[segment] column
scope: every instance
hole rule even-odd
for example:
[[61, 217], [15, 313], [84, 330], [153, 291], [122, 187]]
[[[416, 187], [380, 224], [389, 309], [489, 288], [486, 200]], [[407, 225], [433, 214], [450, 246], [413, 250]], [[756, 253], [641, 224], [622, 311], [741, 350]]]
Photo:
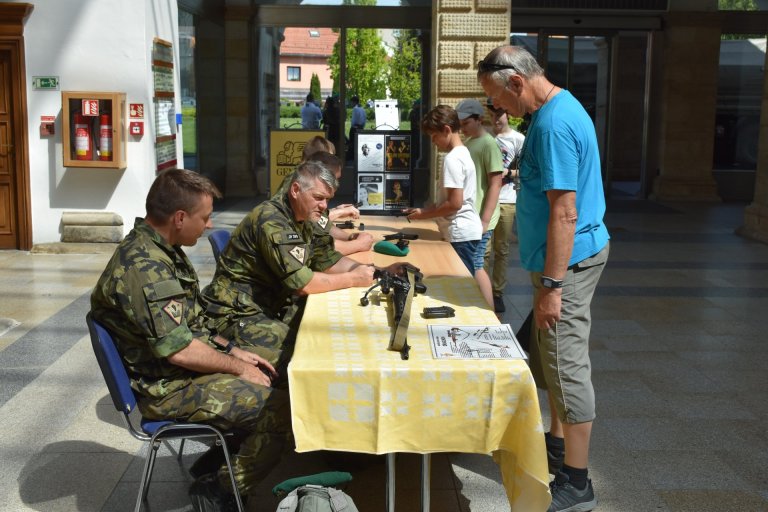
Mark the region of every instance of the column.
[[[737, 229], [737, 233], [743, 236], [763, 242], [768, 244], [768, 80], [764, 76], [758, 147], [758, 159], [755, 180], [755, 189], [753, 202], [745, 210], [744, 225]], [[766, 53], [765, 65], [764, 69], [768, 69], [768, 53]]]
[[678, 11], [669, 13], [663, 37], [663, 74], [661, 78], [661, 116], [660, 131], [657, 135], [660, 142], [658, 175], [654, 183], [653, 198], [661, 200], [702, 201], [719, 201], [716, 183], [712, 174], [714, 143], [714, 132], [720, 43], [720, 29], [716, 14]]
[[249, 26], [251, 12], [249, 2], [241, 0], [227, 0], [225, 15], [225, 100], [226, 122], [226, 167], [225, 194], [229, 196], [248, 196], [256, 193], [254, 172], [251, 168], [249, 135], [250, 125], [250, 89], [249, 80], [251, 37]]
[[[509, 44], [511, 5], [509, 0], [433, 0], [433, 38], [432, 42], [433, 64], [433, 89], [431, 93], [430, 107], [440, 104], [456, 105], [461, 99], [473, 97], [485, 104], [485, 96], [476, 79], [477, 62], [482, 59], [494, 48], [500, 45]], [[434, 199], [439, 182], [436, 178], [441, 167], [441, 162], [434, 147], [431, 147], [431, 183], [430, 198]]]

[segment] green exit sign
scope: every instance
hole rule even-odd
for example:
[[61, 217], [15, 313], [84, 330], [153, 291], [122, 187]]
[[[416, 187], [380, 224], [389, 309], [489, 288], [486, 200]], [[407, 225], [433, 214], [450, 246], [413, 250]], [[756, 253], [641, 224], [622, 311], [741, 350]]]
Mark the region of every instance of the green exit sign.
[[59, 76], [33, 76], [33, 85], [34, 89], [41, 90], [59, 90]]

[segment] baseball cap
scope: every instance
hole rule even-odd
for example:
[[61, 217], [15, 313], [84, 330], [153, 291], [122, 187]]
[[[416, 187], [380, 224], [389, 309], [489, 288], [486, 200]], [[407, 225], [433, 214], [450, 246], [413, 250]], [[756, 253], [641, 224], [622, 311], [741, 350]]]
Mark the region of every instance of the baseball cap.
[[465, 119], [473, 115], [476, 115], [482, 118], [485, 112], [482, 104], [476, 99], [464, 99], [458, 103], [455, 109], [457, 113], [460, 120]]

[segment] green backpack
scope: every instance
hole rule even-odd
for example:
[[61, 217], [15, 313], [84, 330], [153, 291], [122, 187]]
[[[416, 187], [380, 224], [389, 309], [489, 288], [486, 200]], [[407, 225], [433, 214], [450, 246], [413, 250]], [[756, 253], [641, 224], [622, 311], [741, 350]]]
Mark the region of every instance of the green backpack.
[[359, 512], [350, 497], [340, 490], [330, 487], [325, 487], [311, 484], [299, 487], [290, 492], [280, 503], [276, 512]]

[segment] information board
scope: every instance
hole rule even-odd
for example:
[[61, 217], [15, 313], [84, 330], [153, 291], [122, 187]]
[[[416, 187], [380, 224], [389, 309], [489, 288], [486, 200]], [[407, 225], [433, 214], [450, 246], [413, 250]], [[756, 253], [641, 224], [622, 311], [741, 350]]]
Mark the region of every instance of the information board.
[[376, 130], [378, 131], [361, 131], [356, 134], [355, 165], [357, 179], [356, 200], [360, 205], [359, 209], [362, 214], [400, 214], [403, 208], [412, 207], [412, 179], [411, 134], [404, 132]]

